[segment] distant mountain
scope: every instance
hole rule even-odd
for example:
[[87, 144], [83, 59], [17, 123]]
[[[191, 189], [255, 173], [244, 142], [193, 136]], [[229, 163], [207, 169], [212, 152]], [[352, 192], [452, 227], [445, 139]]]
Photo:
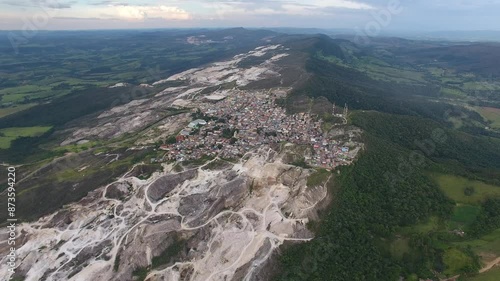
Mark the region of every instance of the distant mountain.
[[440, 31], [424, 33], [420, 35], [410, 36], [410, 38], [415, 38], [431, 40], [434, 39], [442, 40], [461, 41], [500, 41], [500, 31], [478, 30], [476, 31]]
[[[451, 41], [455, 42], [459, 41], [466, 42], [500, 42], [500, 31], [490, 31], [484, 30], [482, 31], [439, 31], [431, 32], [409, 31], [382, 31], [376, 38], [381, 38], [394, 37], [403, 38], [411, 40], [440, 41]], [[323, 30], [323, 33], [330, 35], [333, 37], [349, 37], [354, 38], [356, 34], [355, 30], [341, 29], [336, 30]]]

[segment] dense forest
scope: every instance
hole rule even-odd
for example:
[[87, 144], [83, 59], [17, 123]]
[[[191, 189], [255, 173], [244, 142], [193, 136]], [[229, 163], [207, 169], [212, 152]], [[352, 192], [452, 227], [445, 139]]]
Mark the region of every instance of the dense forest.
[[[418, 86], [374, 80], [353, 68], [316, 57], [317, 47], [337, 43], [320, 37], [321, 43], [306, 50], [311, 54], [306, 66], [312, 75], [306, 85], [294, 92], [284, 104], [290, 112], [299, 110], [296, 105], [305, 98], [325, 97], [338, 104], [346, 103], [357, 111], [351, 114], [350, 123], [364, 130], [365, 150], [353, 166], [340, 168], [331, 188], [335, 200], [319, 223], [314, 223], [317, 237], [310, 243], [287, 245], [280, 255], [280, 268], [274, 280], [398, 280], [401, 276], [406, 280], [417, 280], [421, 278], [437, 279], [451, 274], [474, 275], [481, 267], [479, 256], [468, 247], [457, 246], [448, 242], [462, 240], [446, 232], [438, 233], [422, 233], [415, 231], [402, 235], [401, 229], [414, 229], [416, 225], [425, 223], [432, 217], [444, 222], [453, 215], [455, 203], [442, 192], [431, 176], [431, 172], [449, 173], [500, 185], [500, 140], [453, 129], [447, 118], [454, 114], [465, 114], [471, 119], [480, 119], [476, 113], [450, 104], [430, 101], [426, 97], [438, 96], [438, 90], [432, 85]], [[474, 223], [467, 230], [471, 238], [490, 232], [498, 228], [499, 213], [498, 200], [487, 200], [480, 206], [481, 211]], [[454, 253], [468, 262], [451, 269], [449, 260]], [[391, 245], [405, 238], [405, 250], [400, 253], [391, 251]], [[336, 54], [337, 59], [342, 60], [344, 56]]]

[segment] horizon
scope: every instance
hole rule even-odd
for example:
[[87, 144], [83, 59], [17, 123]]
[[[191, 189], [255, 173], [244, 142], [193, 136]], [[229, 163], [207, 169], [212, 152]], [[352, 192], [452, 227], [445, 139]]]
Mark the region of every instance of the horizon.
[[261, 0], [255, 1], [239, 0], [231, 1], [193, 0], [189, 1], [171, 0], [162, 1], [140, 0], [113, 1], [108, 0], [1, 0], [0, 30], [107, 30], [130, 29], [157, 29], [228, 28], [238, 26], [246, 28], [304, 28], [365, 30], [370, 33], [393, 32], [427, 32], [460, 31], [500, 31], [500, 19], [497, 18], [496, 11], [500, 10], [500, 0], [481, 0], [477, 1], [463, 0], [458, 2], [449, 0], [434, 1], [428, 0], [358, 0], [315, 0], [311, 1], [299, 0]]
[[[104, 28], [90, 28], [68, 29], [60, 28], [62, 29], [37, 29], [37, 31], [46, 32], [53, 32], [92, 31], [133, 31], [156, 30], [201, 30], [205, 29], [208, 30], [226, 30], [235, 29], [258, 30], [284, 30], [288, 29], [293, 30], [314, 31], [325, 32], [323, 31], [336, 32], [343, 32], [352, 33], [357, 30], [354, 28], [332, 28], [310, 27], [279, 26], [240, 26], [236, 25], [232, 26], [212, 26], [208, 27], [199, 25], [201, 26], [183, 27], [126, 27]], [[474, 29], [466, 30], [468, 29], [430, 30], [413, 30], [389, 29], [380, 33], [401, 33], [418, 34], [416, 33], [428, 34], [446, 32], [459, 32], [463, 33], [470, 32], [487, 32], [500, 33], [500, 29]], [[18, 29], [0, 29], [0, 32], [19, 31], [24, 31], [20, 28]]]
[[301, 34], [306, 35], [321, 34], [336, 38], [348, 38], [352, 36], [354, 41], [360, 43], [370, 38], [399, 38], [409, 40], [419, 40], [472, 43], [475, 42], [487, 42], [496, 43], [500, 42], [500, 30], [459, 30], [437, 31], [390, 30], [381, 30], [375, 34], [370, 34], [369, 30], [341, 28], [312, 28], [290, 27], [285, 26], [281, 27], [251, 27], [239, 26], [217, 27], [206, 27], [199, 26], [195, 27], [169, 27], [157, 28], [153, 27], [135, 28], [83, 29], [41, 29], [0, 30], [0, 34], [4, 34], [11, 43], [16, 53], [18, 52], [18, 47], [28, 42], [29, 40], [42, 34], [57, 33], [61, 33], [61, 35], [79, 32], [87, 33], [98, 32], [137, 32], [186, 31], [203, 31], [228, 30], [235, 29], [272, 31], [278, 34]]

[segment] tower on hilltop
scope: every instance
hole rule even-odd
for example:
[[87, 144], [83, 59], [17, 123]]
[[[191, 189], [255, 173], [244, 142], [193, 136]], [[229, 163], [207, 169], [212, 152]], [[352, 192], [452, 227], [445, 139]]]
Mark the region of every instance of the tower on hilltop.
[[332, 114], [333, 115], [335, 115], [335, 103], [333, 103]]
[[348, 107], [346, 102], [344, 109], [344, 116], [347, 117], [348, 113]]

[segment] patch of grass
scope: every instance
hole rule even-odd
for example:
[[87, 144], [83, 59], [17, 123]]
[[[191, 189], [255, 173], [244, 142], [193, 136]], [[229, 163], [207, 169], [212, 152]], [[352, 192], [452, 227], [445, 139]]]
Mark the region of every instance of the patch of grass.
[[6, 136], [17, 137], [27, 137], [40, 135], [46, 132], [52, 128], [50, 126], [44, 127], [40, 126], [36, 126], [34, 127], [17, 127], [2, 129], [0, 131], [2, 133]]
[[148, 268], [144, 267], [140, 267], [142, 268], [138, 268], [132, 272], [133, 277], [135, 277], [134, 281], [135, 280], [138, 281], [144, 281], [147, 276], [149, 272]]
[[39, 136], [51, 129], [51, 126], [46, 127], [38, 126], [33, 127], [16, 127], [10, 128], [0, 129], [0, 149], [8, 149], [13, 141], [18, 138], [23, 137], [34, 137]]
[[446, 267], [447, 268], [443, 271], [446, 275], [451, 276], [460, 273], [463, 268], [464, 268], [473, 262], [472, 258], [460, 250], [456, 248], [451, 248], [446, 250], [443, 256], [443, 261]]
[[11, 114], [27, 109], [36, 105], [37, 104], [31, 103], [29, 104], [24, 104], [10, 107], [4, 108], [0, 108], [0, 118], [4, 117]]
[[28, 96], [25, 94], [7, 94], [2, 96], [2, 101], [1, 99], [2, 104], [11, 103], [15, 103], [24, 100], [24, 97]]
[[491, 127], [498, 128], [500, 128], [500, 109], [496, 108], [488, 107], [476, 107], [476, 109], [479, 113], [483, 117], [491, 122]]
[[178, 255], [184, 248], [187, 242], [186, 240], [181, 240], [176, 237], [172, 245], [171, 245], [164, 250], [160, 255], [153, 258], [152, 261], [152, 268], [156, 268], [169, 263], [172, 259], [174, 257]]
[[212, 156], [204, 155], [200, 158], [192, 160], [184, 161], [183, 164], [188, 165], [200, 166], [205, 164], [209, 161], [213, 160], [215, 158]]
[[429, 69], [428, 67], [428, 70], [433, 76], [440, 77], [444, 75], [446, 71], [446, 70], [439, 68], [434, 67], [430, 67]]
[[327, 61], [330, 63], [332, 63], [346, 67], [349, 67], [341, 59], [335, 56], [325, 56], [322, 51], [318, 51], [316, 54], [316, 55], [319, 59]]
[[233, 158], [228, 158], [220, 157], [221, 160], [231, 163], [236, 164], [239, 162], [239, 159]]
[[395, 240], [389, 245], [389, 249], [391, 253], [391, 255], [399, 259], [403, 258], [404, 253], [405, 254], [410, 252], [409, 240], [406, 238], [399, 238]]
[[308, 177], [307, 182], [307, 186], [310, 187], [319, 186], [325, 184], [331, 174], [328, 170], [322, 169], [318, 169]]
[[[1, 99], [1, 104], [10, 103], [16, 103], [26, 100], [24, 99], [30, 100], [34, 99], [43, 98], [45, 94], [50, 95], [51, 87], [47, 86], [25, 85], [17, 87], [9, 88], [0, 90], [0, 94], [3, 95]], [[55, 93], [58, 91], [52, 91]]]
[[493, 83], [485, 81], [475, 81], [471, 82], [467, 82], [463, 84], [464, 89], [471, 91], [493, 91], [498, 90], [500, 89], [500, 85], [497, 83]]
[[15, 87], [9, 88], [7, 88], [0, 90], [0, 94], [10, 95], [15, 94], [21, 94], [34, 92], [40, 89], [39, 88], [39, 87], [35, 85], [24, 85]]
[[289, 164], [291, 165], [307, 169], [310, 168], [311, 168], [311, 166], [307, 164], [304, 158], [300, 158], [302, 159], [299, 159]]
[[478, 254], [481, 253], [491, 253], [500, 256], [500, 228], [494, 231], [477, 239], [469, 241], [459, 242], [454, 243], [460, 246], [470, 246], [473, 251]]
[[423, 72], [395, 67], [382, 63], [364, 58], [358, 65], [360, 69], [366, 71], [367, 75], [374, 79], [379, 80], [395, 82], [406, 83], [425, 83], [424, 74]]
[[[85, 151], [92, 148], [101, 146], [104, 143], [100, 141], [89, 141], [89, 142], [81, 144], [76, 144], [76, 143], [64, 146], [60, 146], [53, 149], [53, 151], [57, 151], [72, 152], [76, 153], [80, 152]], [[102, 148], [96, 149], [95, 153], [108, 151], [109, 149], [104, 147]]]
[[457, 89], [451, 88], [442, 88], [440, 92], [444, 95], [450, 97], [465, 97], [466, 95], [465, 93]]
[[441, 223], [438, 217], [434, 216], [430, 218], [429, 217], [428, 221], [418, 224], [411, 226], [401, 228], [399, 232], [405, 235], [407, 235], [415, 233], [426, 234], [428, 233], [437, 231], [443, 228]]
[[0, 137], [0, 149], [6, 149], [10, 148], [11, 142], [16, 139], [12, 137]]
[[[475, 204], [479, 203], [487, 198], [492, 197], [500, 197], [500, 187], [484, 183], [480, 181], [470, 180], [466, 178], [452, 175], [442, 174], [437, 174], [432, 176], [436, 181], [441, 190], [450, 198], [459, 203], [468, 204]], [[475, 191], [472, 195], [468, 196], [463, 191], [468, 187], [473, 187]]]
[[463, 81], [460, 77], [455, 77], [457, 76], [448, 75], [450, 76], [445, 76], [441, 77], [441, 83], [446, 84], [461, 85]]
[[209, 163], [203, 167], [204, 169], [211, 170], [220, 170], [228, 167], [232, 165], [223, 160], [218, 159]]
[[82, 172], [80, 172], [74, 169], [66, 169], [54, 175], [54, 178], [61, 181], [75, 181], [82, 178], [87, 174], [89, 174], [92, 172], [88, 170], [86, 170]]
[[184, 170], [182, 166], [183, 165], [181, 165], [178, 163], [176, 163], [173, 167], [173, 171], [178, 172], [182, 172]]
[[462, 228], [462, 229], [473, 222], [481, 210], [479, 206], [467, 205], [460, 204], [455, 207], [455, 208], [449, 224], [449, 228], [453, 229]]

